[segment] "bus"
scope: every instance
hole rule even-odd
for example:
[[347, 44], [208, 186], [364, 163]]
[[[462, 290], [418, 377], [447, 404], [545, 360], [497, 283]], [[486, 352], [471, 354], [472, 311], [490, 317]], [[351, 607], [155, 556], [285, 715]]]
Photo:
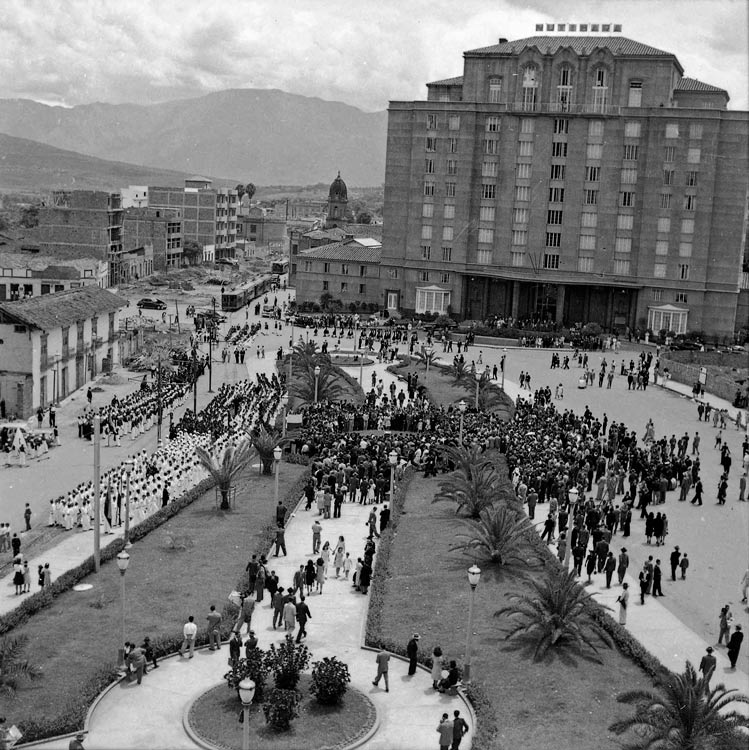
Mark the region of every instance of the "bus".
[[271, 265], [271, 273], [273, 274], [280, 275], [287, 274], [289, 270], [289, 261], [274, 261]]
[[254, 300], [254, 299], [263, 295], [271, 289], [273, 282], [273, 276], [269, 275], [265, 275], [235, 288], [226, 290], [222, 293], [221, 300], [221, 310], [231, 312], [239, 310]]

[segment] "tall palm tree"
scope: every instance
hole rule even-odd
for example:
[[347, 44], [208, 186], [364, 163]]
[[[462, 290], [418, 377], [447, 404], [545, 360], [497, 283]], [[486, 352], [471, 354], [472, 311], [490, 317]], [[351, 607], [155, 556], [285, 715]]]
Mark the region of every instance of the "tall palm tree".
[[595, 659], [601, 661], [596, 644], [596, 639], [610, 648], [613, 644], [607, 633], [591, 617], [587, 608], [591, 596], [578, 585], [574, 571], [563, 571], [559, 569], [549, 569], [548, 574], [539, 579], [530, 579], [527, 584], [531, 589], [531, 594], [512, 594], [508, 596], [511, 603], [495, 612], [494, 617], [508, 616], [515, 619], [506, 634], [506, 640], [514, 638], [533, 649], [534, 660], [541, 660], [549, 649], [571, 649], [580, 652], [592, 651]]
[[459, 385], [468, 373], [468, 367], [463, 359], [456, 359], [448, 368], [447, 372], [453, 377], [453, 385]]
[[490, 461], [477, 445], [471, 445], [468, 449], [463, 446], [443, 446], [438, 449], [450, 463], [455, 466], [455, 470], [461, 473], [465, 478], [469, 479], [475, 471], [479, 471], [486, 467], [491, 467]]
[[17, 636], [7, 636], [0, 638], [0, 692], [10, 697], [14, 697], [20, 682], [24, 680], [32, 681], [42, 677], [42, 668], [21, 657], [28, 643], [28, 637], [24, 635]]
[[486, 570], [498, 574], [511, 571], [526, 572], [528, 568], [538, 564], [538, 555], [534, 553], [530, 536], [532, 532], [527, 518], [505, 504], [484, 509], [477, 520], [463, 519], [463, 523], [469, 530], [456, 536], [465, 540], [452, 546], [451, 551], [460, 551], [470, 556]]
[[229, 492], [235, 478], [250, 462], [252, 455], [252, 446], [249, 440], [242, 439], [237, 443], [230, 442], [217, 454], [200, 446], [196, 447], [196, 454], [202, 467], [207, 470], [214, 480], [221, 494], [222, 500], [220, 510], [230, 510]]
[[[502, 399], [501, 392], [492, 382], [490, 375], [485, 371], [480, 374], [478, 381], [478, 407], [480, 411], [491, 411], [502, 404]], [[476, 380], [474, 372], [466, 371], [459, 380], [458, 384], [464, 388], [471, 396], [475, 398], [477, 380]]]
[[277, 428], [265, 424], [261, 424], [248, 435], [251, 443], [260, 458], [262, 471], [263, 474], [269, 475], [273, 473], [274, 454], [275, 448], [286, 442], [286, 439], [281, 436], [282, 431]]
[[292, 381], [288, 387], [289, 394], [297, 404], [309, 404], [315, 402], [315, 383], [317, 379], [317, 401], [334, 401], [341, 398], [345, 393], [340, 375], [334, 367], [320, 365], [319, 375], [316, 380], [314, 371], [315, 366], [305, 368], [294, 371]]
[[441, 480], [439, 491], [434, 497], [433, 502], [448, 501], [455, 502], [457, 506], [456, 513], [465, 508], [470, 518], [479, 518], [483, 510], [491, 505], [496, 494], [498, 485], [499, 477], [489, 464], [473, 469], [469, 478], [460, 472], [455, 472]]
[[656, 690], [632, 690], [616, 696], [619, 702], [636, 705], [634, 715], [611, 724], [610, 730], [618, 735], [629, 733], [631, 739], [623, 746], [631, 750], [739, 750], [746, 750], [749, 725], [749, 717], [734, 710], [725, 710], [733, 703], [749, 703], [749, 697], [734, 690], [727, 690], [722, 683], [712, 688], [696, 671], [690, 662], [686, 662], [685, 672], [678, 674], [665, 672], [655, 677]]

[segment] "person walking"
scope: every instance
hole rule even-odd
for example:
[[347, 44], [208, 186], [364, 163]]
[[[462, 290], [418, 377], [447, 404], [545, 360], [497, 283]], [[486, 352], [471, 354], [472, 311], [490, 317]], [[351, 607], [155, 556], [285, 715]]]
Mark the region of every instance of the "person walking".
[[390, 655], [386, 650], [382, 649], [378, 653], [376, 657], [377, 671], [377, 675], [372, 684], [376, 687], [379, 685], [380, 677], [384, 678], [385, 691], [389, 693], [389, 680], [388, 676]]
[[179, 650], [180, 656], [184, 657], [186, 649], [189, 649], [189, 658], [192, 659], [194, 655], [194, 649], [197, 632], [197, 626], [194, 622], [194, 616], [190, 615], [187, 621], [183, 627], [183, 640]]
[[[153, 668], [158, 668], [158, 664], [156, 654], [154, 650], [149, 636], [145, 636], [141, 648], [143, 650], [146, 660], [147, 665], [149, 661]], [[148, 670], [144, 668], [144, 673], [147, 674]]]
[[613, 555], [613, 552], [609, 551], [607, 555], [606, 560], [604, 565], [604, 569], [607, 589], [611, 587], [611, 581], [615, 570], [617, 566], [617, 562]]
[[469, 731], [469, 727], [467, 723], [460, 715], [460, 710], [454, 710], [453, 717], [453, 737], [451, 750], [458, 750], [461, 742], [465, 734]]
[[728, 644], [731, 633], [732, 614], [729, 605], [727, 604], [721, 608], [719, 616], [719, 635], [717, 643], [721, 646], [724, 636], [726, 647]]
[[275, 552], [274, 556], [278, 557], [280, 551], [283, 551], [283, 555], [287, 557], [287, 552], [285, 542], [285, 530], [283, 525], [279, 524], [275, 531]]
[[662, 574], [662, 570], [660, 566], [660, 560], [657, 558], [653, 570], [652, 596], [664, 596], [661, 586]]
[[679, 546], [676, 546], [670, 555], [671, 579], [672, 581], [676, 581], [676, 573], [679, 566], [681, 555], [679, 550]]
[[206, 618], [208, 622], [209, 650], [219, 650], [221, 645], [220, 625], [221, 625], [222, 618], [221, 614], [216, 611], [215, 605], [210, 605], [209, 613]]
[[431, 672], [430, 672], [433, 684], [433, 689], [437, 689], [442, 676], [442, 657], [443, 653], [440, 646], [436, 646], [432, 653], [432, 663]]
[[717, 661], [713, 653], [713, 648], [708, 646], [706, 650], [706, 653], [702, 658], [699, 665], [699, 670], [702, 674], [706, 684], [709, 688], [709, 683], [717, 665]]
[[294, 597], [292, 597], [286, 601], [283, 610], [283, 621], [285, 630], [288, 635], [292, 635], [296, 622], [296, 602]]
[[689, 561], [686, 553], [684, 553], [679, 563], [679, 566], [681, 570], [681, 579], [684, 580], [686, 579], [686, 573], [689, 566]]
[[31, 524], [32, 512], [29, 503], [26, 503], [24, 512], [25, 530], [27, 531], [31, 531]]
[[142, 648], [131, 643], [131, 647], [127, 657], [127, 664], [129, 671], [129, 681], [132, 681], [133, 675], [137, 680], [137, 684], [140, 685], [146, 668], [146, 657]]
[[747, 568], [742, 577], [740, 584], [742, 595], [741, 603], [747, 603], [747, 594], [749, 590], [749, 568]]
[[302, 637], [306, 638], [307, 634], [306, 629], [306, 623], [312, 616], [307, 604], [306, 604], [304, 595], [302, 594], [299, 602], [296, 606], [296, 618], [299, 625], [299, 629], [297, 635], [296, 642], [300, 644]]
[[450, 750], [453, 739], [453, 730], [454, 724], [449, 718], [449, 714], [444, 712], [436, 730], [439, 735], [439, 746], [440, 750]]
[[317, 554], [320, 550], [321, 542], [321, 537], [322, 527], [318, 520], [315, 520], [312, 525], [313, 539], [313, 554]]
[[408, 676], [412, 676], [416, 673], [418, 650], [418, 644], [420, 637], [418, 633], [414, 633], [412, 639], [408, 642], [406, 650], [409, 660]]
[[623, 626], [626, 624], [627, 614], [627, 609], [629, 598], [628, 583], [622, 583], [622, 592], [616, 600], [619, 605], [619, 624]]
[[251, 592], [249, 592], [241, 597], [240, 602], [240, 609], [237, 620], [233, 628], [233, 632], [240, 632], [244, 624], [246, 623], [248, 632], [251, 627], [251, 621], [256, 604], [255, 600], [252, 596]]
[[622, 585], [627, 569], [629, 565], [629, 559], [626, 548], [622, 548], [618, 558], [617, 572], [619, 585]]
[[236, 668], [241, 657], [241, 653], [242, 639], [240, 634], [238, 631], [234, 631], [232, 637], [229, 642], [229, 664], [232, 668]]
[[728, 650], [727, 652], [731, 666], [731, 669], [735, 669], [743, 637], [742, 626], [738, 623], [728, 643]]
[[640, 602], [643, 606], [645, 602], [645, 594], [647, 593], [648, 585], [648, 575], [647, 570], [644, 565], [643, 568], [640, 572], [638, 578], [639, 582], [640, 594]]

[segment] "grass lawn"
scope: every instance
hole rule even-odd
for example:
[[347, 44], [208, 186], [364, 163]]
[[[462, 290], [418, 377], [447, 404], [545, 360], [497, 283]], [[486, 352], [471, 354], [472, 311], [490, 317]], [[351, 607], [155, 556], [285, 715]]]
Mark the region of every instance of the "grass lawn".
[[[239, 581], [250, 554], [254, 551], [265, 527], [275, 523], [274, 477], [258, 475], [258, 468], [249, 468], [237, 481], [236, 508], [226, 513], [216, 511], [214, 489], [210, 490], [166, 523], [132, 545], [130, 564], [125, 577], [127, 602], [125, 640], [141, 642], [146, 633], [155, 642], [160, 636], [178, 636], [188, 615], [194, 614], [199, 627], [203, 630], [209, 606], [214, 603], [220, 612], [229, 593]], [[15, 699], [0, 696], [0, 714], [22, 727], [30, 719], [65, 714], [82, 686], [93, 679], [104, 666], [115, 663], [121, 639], [120, 612], [120, 576], [115, 560], [103, 564], [98, 576], [90, 576], [81, 582], [93, 584], [93, 588], [84, 592], [68, 591], [9, 634], [29, 636], [27, 656], [45, 670], [43, 679], [22, 685]], [[279, 496], [283, 497], [305, 468], [284, 462], [280, 469]], [[187, 550], [169, 549], [167, 535], [179, 536], [190, 544]]]
[[[339, 705], [331, 706], [322, 705], [309, 693], [310, 675], [302, 675], [298, 687], [302, 695], [299, 716], [292, 722], [289, 731], [277, 731], [267, 725], [261, 706], [254, 703], [250, 710], [250, 747], [266, 750], [332, 750], [345, 747], [368, 731], [375, 722], [375, 708], [366, 696], [350, 687]], [[236, 694], [225, 685], [220, 685], [207, 692], [194, 703], [189, 712], [189, 724], [198, 735], [212, 744], [232, 750], [242, 746], [242, 725], [237, 719], [242, 706]]]
[[[512, 583], [484, 574], [476, 591], [472, 669], [472, 679], [482, 687], [496, 712], [499, 729], [495, 747], [479, 750], [510, 750], [514, 748], [596, 750], [619, 747], [606, 728], [614, 719], [627, 714], [627, 708], [616, 703], [615, 696], [625, 690], [651, 687], [651, 682], [641, 669], [615, 650], [602, 649], [603, 665], [577, 657], [556, 657], [538, 664], [507, 647], [500, 630], [502, 622], [491, 615], [505, 603], [504, 594], [512, 589]], [[464, 660], [469, 593], [466, 572], [472, 561], [459, 553], [448, 552], [460, 529], [451, 503], [431, 504], [439, 479], [420, 479], [411, 483], [393, 543], [382, 620], [382, 635], [404, 645], [414, 631], [421, 634], [420, 648], [426, 656], [439, 643], [446, 659]]]

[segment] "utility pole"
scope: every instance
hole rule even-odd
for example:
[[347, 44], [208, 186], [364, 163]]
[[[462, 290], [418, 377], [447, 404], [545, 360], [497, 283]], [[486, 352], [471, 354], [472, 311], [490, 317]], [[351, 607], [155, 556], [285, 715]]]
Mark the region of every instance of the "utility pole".
[[212, 298], [213, 310], [213, 315], [210, 328], [209, 329], [209, 356], [208, 363], [209, 385], [208, 392], [212, 394], [212, 347], [214, 332], [218, 330], [218, 325], [215, 317], [216, 309], [216, 301], [215, 296]]
[[178, 333], [181, 333], [180, 326], [179, 313], [178, 304], [175, 298], [176, 319], [177, 327], [178, 329]]
[[93, 459], [94, 463], [93, 468], [94, 506], [95, 513], [94, 524], [94, 572], [98, 573], [100, 569], [100, 540], [101, 518], [100, 475], [100, 454], [101, 432], [101, 421], [100, 416], [96, 414], [93, 420]]
[[158, 367], [157, 390], [158, 413], [157, 422], [157, 446], [161, 444], [162, 434], [162, 410], [161, 387], [161, 352], [159, 349], [158, 356]]

